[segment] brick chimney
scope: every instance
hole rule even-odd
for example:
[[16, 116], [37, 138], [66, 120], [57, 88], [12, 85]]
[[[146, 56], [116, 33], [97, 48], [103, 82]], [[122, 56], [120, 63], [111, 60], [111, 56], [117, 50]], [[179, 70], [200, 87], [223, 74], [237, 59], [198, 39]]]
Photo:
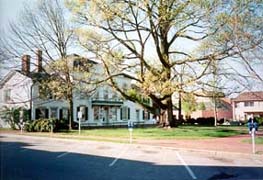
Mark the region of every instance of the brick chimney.
[[42, 51], [38, 49], [36, 55], [37, 53], [37, 72], [39, 72], [39, 73], [43, 71], [42, 62]]
[[22, 73], [26, 75], [29, 75], [30, 71], [30, 55], [23, 55], [22, 58]]

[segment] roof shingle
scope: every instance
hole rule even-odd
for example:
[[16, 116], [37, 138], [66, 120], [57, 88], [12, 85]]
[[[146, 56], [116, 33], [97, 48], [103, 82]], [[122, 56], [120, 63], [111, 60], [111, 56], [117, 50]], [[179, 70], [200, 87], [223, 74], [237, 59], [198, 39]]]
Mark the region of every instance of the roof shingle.
[[234, 101], [263, 101], [263, 91], [259, 91], [255, 92], [244, 92], [239, 95], [235, 98], [231, 99]]

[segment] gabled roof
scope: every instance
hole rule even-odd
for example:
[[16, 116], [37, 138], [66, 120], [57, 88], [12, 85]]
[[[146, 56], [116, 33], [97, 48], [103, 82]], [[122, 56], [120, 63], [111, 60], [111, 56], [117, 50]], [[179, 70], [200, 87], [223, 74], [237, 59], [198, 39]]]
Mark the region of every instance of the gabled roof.
[[33, 82], [40, 81], [44, 79], [45, 79], [51, 75], [46, 74], [48, 73], [31, 72], [27, 75], [24, 74], [24, 72], [23, 74], [21, 70], [10, 70], [4, 77], [0, 82], [0, 88], [4, 88], [3, 87], [7, 81], [8, 82], [16, 73], [18, 73], [25, 76], [26, 77], [30, 78], [30, 80], [31, 78]]
[[232, 101], [263, 101], [263, 91], [259, 91], [255, 92], [244, 92], [239, 95], [235, 98], [232, 99]]
[[12, 70], [8, 72], [3, 78], [0, 82], [0, 89], [3, 88], [4, 84], [10, 80], [16, 72], [16, 70]]

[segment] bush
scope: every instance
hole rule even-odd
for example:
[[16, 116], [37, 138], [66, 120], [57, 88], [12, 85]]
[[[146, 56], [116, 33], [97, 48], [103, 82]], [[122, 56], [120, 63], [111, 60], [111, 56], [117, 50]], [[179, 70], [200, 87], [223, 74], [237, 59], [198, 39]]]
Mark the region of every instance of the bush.
[[68, 127], [65, 121], [56, 119], [40, 119], [38, 120], [30, 121], [25, 124], [25, 130], [29, 132], [55, 132], [64, 129], [68, 129]]
[[214, 117], [210, 117], [208, 118], [197, 118], [196, 121], [199, 125], [212, 126], [214, 125], [214, 120], [215, 122]]
[[[4, 107], [4, 110], [2, 111], [4, 120], [9, 124], [12, 129], [17, 130], [15, 129], [19, 129], [21, 128], [20, 119], [21, 118], [24, 120], [22, 121], [26, 121], [31, 117], [29, 117], [30, 115], [30, 111], [22, 108], [23, 107], [14, 107], [10, 108], [8, 107]], [[23, 111], [23, 117], [20, 117], [20, 111]]]
[[53, 131], [53, 130], [55, 126], [56, 120], [54, 119], [38, 119], [40, 120], [36, 120], [28, 122], [25, 125], [25, 130], [29, 132], [49, 132]]
[[263, 126], [263, 117], [256, 117], [256, 119], [259, 125], [262, 126]]

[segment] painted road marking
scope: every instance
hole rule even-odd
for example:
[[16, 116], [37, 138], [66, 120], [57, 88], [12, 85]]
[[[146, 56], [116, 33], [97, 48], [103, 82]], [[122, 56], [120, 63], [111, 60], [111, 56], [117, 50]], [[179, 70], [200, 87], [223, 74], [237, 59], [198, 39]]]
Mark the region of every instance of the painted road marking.
[[186, 163], [182, 157], [179, 153], [180, 152], [176, 152], [176, 154], [178, 158], [184, 166], [192, 178], [193, 179], [197, 179], [197, 178], [191, 169]]
[[71, 152], [66, 152], [64, 153], [63, 153], [57, 156], [57, 158], [61, 158], [61, 157], [65, 156]]
[[124, 154], [125, 153], [126, 153], [129, 148], [129, 144], [126, 148], [122, 148], [124, 149], [120, 152], [122, 153], [118, 153], [120, 154], [109, 164], [109, 167], [115, 166], [114, 165]]

